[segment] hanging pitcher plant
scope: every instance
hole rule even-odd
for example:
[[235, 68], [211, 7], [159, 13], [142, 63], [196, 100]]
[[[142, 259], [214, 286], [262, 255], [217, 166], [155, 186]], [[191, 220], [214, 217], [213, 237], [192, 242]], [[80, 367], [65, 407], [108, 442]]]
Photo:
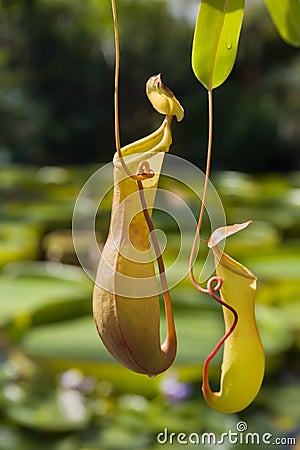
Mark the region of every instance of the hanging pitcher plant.
[[[160, 75], [153, 76], [147, 82], [146, 93], [154, 108], [165, 117], [160, 127], [148, 136], [124, 147], [120, 147], [118, 108], [118, 70], [119, 62], [118, 39], [118, 28], [115, 2], [112, 1], [115, 28], [116, 48], [115, 110], [116, 154], [114, 160], [114, 188], [110, 230], [99, 263], [93, 297], [93, 306], [94, 318], [98, 332], [104, 344], [112, 355], [126, 367], [136, 372], [146, 374], [152, 377], [166, 370], [172, 363], [176, 355], [177, 343], [171, 301], [166, 279], [164, 265], [151, 216], [164, 153], [168, 152], [172, 142], [171, 123], [174, 116], [181, 122], [184, 114], [182, 107], [170, 89], [164, 85]], [[154, 265], [150, 250], [150, 233], [152, 239], [159, 270], [164, 301], [167, 326], [167, 335], [164, 343], [160, 345], [160, 303]]]
[[[172, 144], [171, 123], [175, 115], [177, 121], [183, 120], [184, 110], [170, 89], [164, 85], [160, 75], [152, 76], [146, 84], [146, 93], [153, 106], [164, 118], [159, 128], [148, 136], [124, 147], [120, 145], [118, 95], [119, 67], [119, 48], [118, 25], [115, 0], [111, 0], [114, 23], [116, 51], [115, 70], [115, 133], [116, 153], [114, 159], [114, 188], [109, 232], [99, 263], [93, 298], [93, 313], [99, 335], [110, 353], [122, 364], [133, 371], [153, 377], [169, 368], [176, 356], [177, 342], [171, 300], [166, 278], [164, 264], [151, 217], [163, 159]], [[192, 68], [197, 78], [207, 90], [209, 122], [206, 172], [202, 200], [196, 232], [190, 256], [189, 271], [191, 282], [197, 290], [210, 296], [222, 305], [225, 328], [225, 334], [204, 362], [202, 388], [204, 397], [209, 406], [222, 413], [232, 413], [244, 409], [253, 401], [260, 389], [264, 377], [265, 357], [255, 318], [255, 307], [256, 277], [249, 269], [223, 252], [220, 243], [233, 234], [240, 231], [249, 225], [251, 221], [215, 229], [207, 243], [214, 256], [216, 275], [210, 278], [204, 288], [199, 284], [194, 273], [194, 265], [197, 258], [200, 233], [205, 212], [213, 143], [213, 90], [222, 85], [229, 75], [235, 62], [244, 14], [244, 0], [201, 0], [195, 28], [192, 51]], [[283, 39], [295, 46], [300, 46], [300, 0], [265, 0], [274, 23]], [[167, 329], [165, 341], [160, 343], [160, 319], [159, 292], [149, 240], [151, 235], [164, 301]], [[209, 381], [209, 366], [211, 359], [224, 346], [219, 392], [212, 391]]]
[[[154, 107], [166, 116], [161, 126], [152, 134], [121, 149], [114, 158], [114, 188], [111, 221], [108, 237], [101, 256], [94, 291], [93, 304], [94, 316], [98, 332], [106, 347], [116, 359], [131, 370], [153, 376], [167, 369], [175, 359], [177, 343], [171, 301], [165, 278], [163, 260], [155, 237], [151, 214], [164, 153], [169, 151], [172, 140], [170, 125], [174, 114], [180, 121], [183, 116], [183, 109], [172, 93], [162, 82], [160, 75], [150, 78], [147, 84], [147, 94]], [[151, 256], [149, 238], [150, 232], [157, 257], [164, 297], [167, 325], [167, 336], [164, 343], [160, 346], [160, 305], [154, 266]]]
[[[220, 412], [231, 413], [244, 409], [253, 401], [260, 389], [263, 380], [265, 361], [263, 348], [256, 324], [254, 306], [256, 286], [256, 277], [244, 266], [219, 249], [218, 244], [227, 237], [245, 228], [250, 222], [226, 227], [214, 231], [208, 243], [214, 254], [216, 263], [216, 276], [208, 280], [206, 289], [200, 286], [194, 276], [193, 265], [205, 209], [207, 187], [209, 178], [213, 140], [213, 90], [221, 85], [228, 77], [234, 65], [236, 57], [244, 13], [244, 0], [201, 0], [194, 35], [192, 53], [192, 68], [197, 78], [208, 91], [209, 126], [206, 175], [198, 224], [190, 260], [190, 277], [193, 284], [200, 292], [207, 294], [222, 305], [225, 325], [225, 334], [204, 362], [202, 390], [206, 401], [211, 407]], [[283, 39], [293, 45], [300, 46], [300, 4], [298, 0], [266, 0], [266, 4], [274, 23]], [[224, 344], [223, 359], [221, 371], [220, 389], [217, 393], [212, 391], [209, 384], [209, 362]]]

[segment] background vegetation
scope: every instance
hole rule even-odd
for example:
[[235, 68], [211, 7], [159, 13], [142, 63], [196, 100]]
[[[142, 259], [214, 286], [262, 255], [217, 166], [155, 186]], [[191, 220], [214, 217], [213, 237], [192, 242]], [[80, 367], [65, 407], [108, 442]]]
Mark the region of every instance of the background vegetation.
[[[0, 450], [57, 450], [156, 449], [155, 435], [165, 427], [174, 432], [225, 432], [236, 429], [237, 420], [246, 420], [249, 431], [270, 432], [277, 436], [295, 436], [299, 433], [300, 263], [300, 53], [280, 40], [262, 4], [248, 1], [237, 64], [230, 78], [215, 94], [216, 125], [213, 164], [213, 181], [222, 199], [229, 224], [253, 219], [251, 227], [228, 242], [227, 251], [245, 264], [259, 277], [257, 316], [267, 355], [267, 371], [263, 388], [254, 404], [238, 415], [222, 415], [212, 411], [205, 404], [200, 392], [202, 363], [222, 334], [223, 327], [220, 308], [194, 291], [187, 278], [172, 291], [179, 337], [179, 350], [174, 369], [153, 380], [127, 371], [112, 360], [98, 339], [91, 316], [92, 284], [77, 264], [71, 237], [71, 223], [74, 204], [82, 185], [100, 164], [111, 160], [114, 152], [113, 133], [113, 36], [109, 1], [85, 0], [2, 0], [0, 8], [0, 197], [0, 308]], [[121, 136], [124, 144], [148, 133], [161, 121], [145, 97], [144, 86], [149, 76], [161, 72], [186, 109], [186, 117], [180, 126], [175, 125], [172, 152], [204, 167], [207, 120], [205, 89], [201, 90], [190, 69], [190, 57], [195, 1], [185, 0], [185, 8], [180, 7], [180, 2], [121, 0], [119, 4], [121, 35]], [[164, 258], [169, 265], [177, 251], [175, 231], [165, 217], [157, 215], [156, 219], [168, 233], [168, 249]], [[97, 219], [100, 242], [104, 240], [108, 225], [110, 204], [108, 197]], [[191, 196], [179, 186], [173, 186], [196, 213], [198, 207]], [[217, 383], [220, 357], [216, 359], [212, 375]], [[231, 448], [245, 448], [242, 443]], [[83, 251], [86, 240], [82, 235]]]
[[[1, 119], [0, 148], [3, 161], [31, 164], [73, 164], [109, 161], [113, 152], [112, 133], [113, 40], [110, 7], [109, 2], [53, 0], [1, 0], [0, 36], [1, 92], [0, 103]], [[214, 166], [219, 169], [234, 169], [254, 172], [274, 170], [279, 171], [299, 168], [299, 108], [300, 58], [298, 50], [287, 45], [277, 35], [262, 3], [248, 2], [237, 64], [229, 82], [216, 92], [216, 133]], [[144, 1], [119, 1], [122, 55], [121, 90], [122, 135], [124, 144], [148, 132], [158, 120], [144, 94], [145, 81], [153, 74], [161, 72], [186, 109], [186, 118], [180, 129], [176, 130], [176, 153], [198, 163], [200, 154], [204, 152], [206, 136], [206, 94], [200, 90], [190, 68], [190, 50], [195, 17], [187, 14], [198, 3], [190, 0], [182, 10], [175, 6], [179, 2], [156, 1], [152, 3]], [[185, 10], [186, 15], [179, 14]]]

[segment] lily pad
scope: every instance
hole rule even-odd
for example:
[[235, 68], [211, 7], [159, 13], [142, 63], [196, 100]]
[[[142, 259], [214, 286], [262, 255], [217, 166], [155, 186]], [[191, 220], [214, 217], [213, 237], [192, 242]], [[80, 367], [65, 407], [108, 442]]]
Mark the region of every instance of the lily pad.
[[[62, 264], [50, 263], [26, 263], [17, 265], [13, 264], [5, 271], [6, 275], [0, 278], [0, 301], [1, 311], [0, 326], [6, 326], [13, 323], [18, 327], [22, 329], [27, 329], [30, 325], [51, 322], [89, 313], [91, 308], [90, 304], [91, 292], [91, 284], [87, 282], [80, 268], [67, 266]], [[23, 273], [21, 269], [23, 266]]]
[[268, 307], [261, 305], [257, 305], [256, 311], [258, 326], [260, 331], [263, 344], [267, 355], [271, 355], [278, 354], [288, 349], [293, 344], [293, 337], [285, 315], [280, 308], [272, 307]]
[[298, 248], [294, 247], [293, 249], [288, 249], [285, 253], [282, 248], [278, 251], [275, 251], [269, 254], [261, 254], [255, 257], [247, 258], [247, 266], [257, 275], [259, 279], [272, 280], [300, 280], [300, 257]]
[[287, 322], [288, 322], [289, 326], [293, 331], [297, 331], [300, 332], [300, 305], [299, 301], [294, 301], [296, 302], [288, 303], [282, 306], [282, 310], [285, 314]]
[[[92, 316], [57, 324], [53, 324], [42, 326], [32, 330], [25, 335], [22, 341], [22, 348], [28, 353], [33, 356], [40, 357], [46, 357], [62, 359], [100, 361], [112, 361], [111, 357], [99, 339], [97, 335]], [[212, 349], [222, 335], [222, 314], [220, 310], [220, 316], [212, 312], [206, 311], [196, 313], [193, 311], [183, 313], [182, 310], [176, 319], [176, 323], [179, 343], [178, 353], [176, 363], [180, 365], [199, 365], [203, 359]], [[165, 327], [165, 322], [163, 317], [162, 322], [162, 331]]]
[[25, 259], [34, 259], [38, 256], [39, 248], [39, 232], [38, 228], [24, 223], [8, 222], [2, 222], [0, 225], [0, 268], [13, 261]]
[[282, 307], [289, 304], [299, 304], [300, 292], [300, 280], [286, 280], [284, 279], [282, 280], [271, 279], [263, 282], [259, 287], [257, 294], [257, 302], [262, 304], [269, 305], [274, 305]]

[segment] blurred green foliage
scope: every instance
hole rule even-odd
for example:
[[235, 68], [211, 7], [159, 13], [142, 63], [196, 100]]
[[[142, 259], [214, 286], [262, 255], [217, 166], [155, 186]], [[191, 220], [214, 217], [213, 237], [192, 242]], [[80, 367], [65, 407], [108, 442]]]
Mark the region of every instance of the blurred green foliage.
[[[272, 174], [256, 176], [238, 172], [215, 172], [212, 178], [227, 212], [228, 223], [253, 218], [253, 224], [240, 235], [232, 236], [226, 245], [227, 252], [244, 263], [258, 276], [257, 318], [266, 353], [267, 365], [265, 381], [259, 396], [250, 407], [238, 414], [222, 415], [209, 409], [202, 397], [200, 390], [203, 361], [224, 332], [221, 308], [211, 300], [194, 290], [187, 277], [171, 291], [179, 342], [177, 358], [172, 369], [154, 379], [132, 373], [115, 362], [101, 343], [95, 329], [91, 311], [92, 283], [78, 264], [71, 241], [72, 206], [83, 183], [97, 167], [33, 167], [11, 166], [0, 173], [0, 192], [2, 199], [0, 241], [1, 266], [0, 285], [0, 409], [0, 450], [39, 450], [45, 444], [49, 450], [153, 450], [160, 447], [155, 436], [166, 427], [172, 432], [214, 432], [219, 435], [223, 432], [235, 431], [238, 420], [247, 421], [249, 432], [269, 432], [276, 436], [294, 436], [298, 433], [299, 417], [300, 285], [300, 231], [299, 172], [292, 172], [284, 176]], [[156, 211], [155, 220], [167, 234], [168, 244], [164, 254], [167, 267], [172, 264], [179, 245], [176, 233], [165, 214]], [[101, 232], [99, 239], [103, 242], [108, 226], [110, 202], [105, 200], [101, 205], [97, 220]], [[181, 184], [173, 187], [191, 208], [195, 208], [193, 196]], [[212, 382], [217, 385], [222, 355], [218, 354], [211, 367]], [[244, 448], [246, 444], [229, 445], [225, 448]], [[81, 251], [85, 251], [86, 240], [83, 234]], [[162, 319], [162, 334], [165, 329], [164, 313]], [[205, 239], [210, 231], [205, 226]], [[20, 250], [16, 253], [16, 241]]]
[[[114, 48], [110, 1], [78, 0], [2, 0], [0, 6], [0, 112], [1, 118], [0, 141], [0, 158], [5, 161], [39, 164], [78, 164], [110, 160], [114, 150], [113, 138], [113, 60]], [[248, 2], [236, 66], [228, 82], [215, 93], [216, 118], [214, 167], [222, 169], [254, 171], [299, 169], [300, 52], [282, 42], [262, 4]], [[184, 16], [178, 2], [159, 0], [154, 3], [143, 0], [118, 1], [121, 45], [121, 80], [120, 93], [122, 142], [126, 144], [154, 129], [159, 119], [152, 109], [144, 93], [146, 80], [152, 75], [161, 72], [167, 85], [171, 87], [186, 109], [186, 117], [180, 127], [174, 127], [176, 145], [172, 151], [197, 163], [204, 161], [206, 142], [206, 91], [200, 89], [190, 67], [190, 54], [195, 17], [192, 13], [197, 2], [193, 0], [185, 0]]]
[[[300, 250], [299, 93], [300, 52], [282, 43], [265, 11], [248, 3], [237, 64], [228, 82], [215, 93], [216, 127], [213, 164], [215, 169], [212, 180], [222, 199], [229, 224], [253, 219], [251, 227], [228, 241], [226, 249], [258, 275], [257, 318], [266, 351], [267, 369], [264, 385], [254, 404], [238, 415], [221, 415], [208, 408], [200, 393], [203, 360], [224, 332], [220, 307], [194, 290], [186, 278], [171, 292], [179, 338], [178, 355], [173, 369], [153, 379], [132, 373], [114, 362], [98, 338], [91, 315], [92, 283], [78, 265], [72, 242], [71, 225], [74, 203], [84, 183], [103, 161], [111, 160], [113, 152], [113, 36], [109, 2], [90, 0], [2, 0], [0, 4], [0, 198], [0, 450], [149, 450], [159, 449], [155, 436], [167, 426], [171, 432], [235, 432], [237, 420], [246, 420], [249, 431], [287, 437], [299, 435]], [[173, 151], [203, 166], [206, 143], [206, 93], [201, 91], [190, 70], [190, 52], [193, 27], [189, 14], [181, 15], [175, 0], [150, 2], [144, 0], [119, 2], [122, 59], [121, 74], [121, 130], [124, 143], [132, 141], [155, 127], [160, 119], [145, 100], [144, 85], [150, 75], [161, 72], [186, 109], [186, 118], [180, 126], [175, 126]], [[167, 234], [166, 266], [171, 265], [178, 250], [178, 237], [165, 214], [158, 215], [154, 218]], [[107, 195], [96, 220], [100, 244], [105, 240], [110, 212], [110, 199]], [[181, 185], [172, 187], [195, 210], [195, 200]], [[212, 381], [217, 385], [221, 358], [218, 354], [212, 366]], [[83, 233], [80, 251], [89, 252], [87, 240]], [[186, 12], [196, 4], [193, 0], [185, 0]], [[243, 444], [229, 445], [225, 448], [245, 448]], [[287, 170], [286, 175], [274, 174], [274, 170]], [[205, 223], [204, 239], [210, 232]], [[270, 172], [253, 175], [244, 172]], [[162, 316], [162, 333], [166, 327]]]

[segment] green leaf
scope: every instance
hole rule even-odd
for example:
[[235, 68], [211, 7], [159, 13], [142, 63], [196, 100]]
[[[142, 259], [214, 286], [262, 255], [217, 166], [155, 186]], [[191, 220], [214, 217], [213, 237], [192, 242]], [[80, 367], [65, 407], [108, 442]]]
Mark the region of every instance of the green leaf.
[[22, 332], [35, 325], [68, 319], [90, 313], [91, 284], [87, 278], [83, 275], [82, 270], [78, 267], [56, 263], [30, 262], [19, 262], [6, 266], [5, 275], [0, 277], [0, 306], [1, 312], [0, 323], [0, 327], [13, 326]]
[[292, 45], [298, 47], [300, 46], [300, 4], [299, 0], [265, 0], [266, 5], [270, 15], [279, 33], [283, 40]]
[[195, 29], [192, 53], [192, 65], [195, 75], [204, 86], [209, 90], [220, 86], [226, 79], [229, 75], [233, 67], [236, 57], [240, 32], [243, 20], [244, 6], [244, 0], [201, 0], [200, 7]]

